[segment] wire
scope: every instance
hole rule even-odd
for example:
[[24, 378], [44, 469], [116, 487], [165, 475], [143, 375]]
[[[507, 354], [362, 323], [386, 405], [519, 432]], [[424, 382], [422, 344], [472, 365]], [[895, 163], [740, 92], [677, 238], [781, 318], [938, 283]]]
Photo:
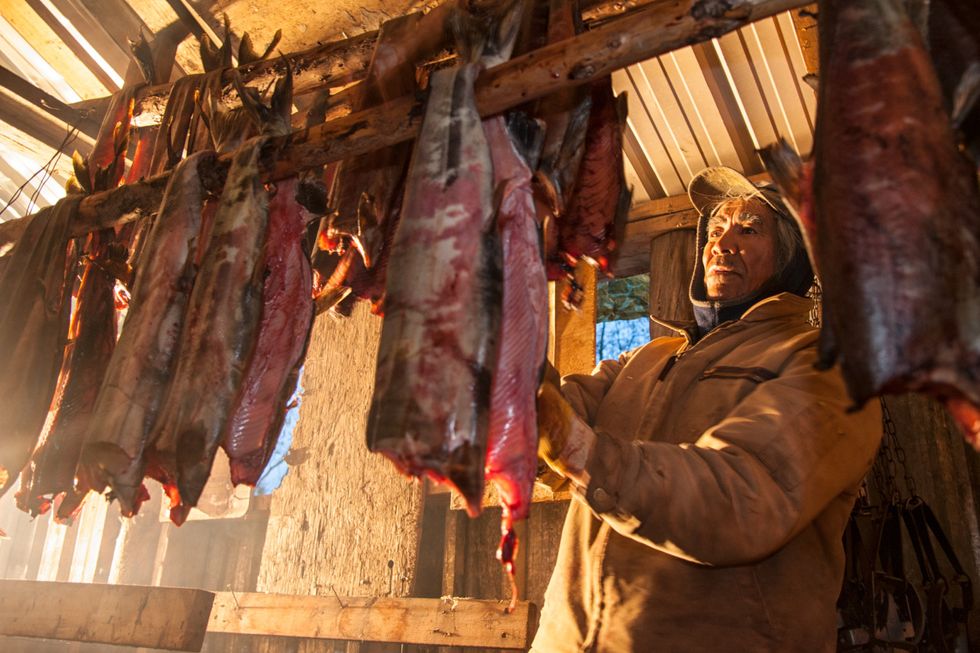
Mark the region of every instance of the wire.
[[31, 198], [28, 208], [28, 214], [32, 213], [42, 189], [47, 182], [51, 179], [56, 168], [58, 160], [68, 146], [73, 142], [78, 130], [74, 127], [67, 127], [65, 138], [59, 148], [48, 162], [44, 168], [44, 173]]
[[16, 190], [0, 211], [0, 216], [16, 201], [31, 181], [40, 174], [44, 173], [39, 184], [29, 199], [27, 214], [31, 214], [31, 209], [35, 205], [41, 189], [51, 175], [58, 160], [65, 150], [75, 139], [79, 131], [78, 126], [72, 125], [66, 129], [66, 135], [55, 152], [44, 166], [35, 172], [23, 183]]

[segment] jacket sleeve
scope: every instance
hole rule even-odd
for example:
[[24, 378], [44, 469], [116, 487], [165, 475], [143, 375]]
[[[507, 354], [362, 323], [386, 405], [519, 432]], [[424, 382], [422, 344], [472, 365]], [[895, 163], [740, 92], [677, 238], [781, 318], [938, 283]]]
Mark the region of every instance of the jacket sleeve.
[[562, 394], [572, 407], [590, 426], [594, 424], [596, 412], [600, 403], [626, 363], [636, 350], [620, 354], [617, 360], [605, 360], [600, 362], [590, 374], [572, 374], [562, 377], [561, 386]]
[[815, 371], [816, 353], [812, 347], [796, 352], [778, 377], [759, 385], [721, 421], [700, 435], [695, 443], [627, 442], [597, 432], [597, 442], [587, 467], [590, 479], [584, 498], [596, 514], [618, 532], [667, 553], [706, 565], [746, 564], [764, 558], [785, 545], [841, 494], [856, 487], [871, 465], [881, 437], [880, 406], [874, 400], [861, 410], [848, 412], [850, 405], [839, 370]]

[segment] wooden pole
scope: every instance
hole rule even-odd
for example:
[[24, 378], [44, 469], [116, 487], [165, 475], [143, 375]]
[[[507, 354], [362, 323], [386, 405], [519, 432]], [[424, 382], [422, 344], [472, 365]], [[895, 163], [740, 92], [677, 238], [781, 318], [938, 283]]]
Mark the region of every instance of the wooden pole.
[[[485, 71], [476, 82], [476, 99], [481, 116], [489, 116], [571, 86], [585, 84], [601, 79], [616, 70], [679, 48], [722, 35], [754, 21], [806, 4], [805, 0], [737, 0], [721, 3], [710, 0], [670, 0], [656, 3], [630, 14], [612, 19], [593, 30], [537, 50]], [[269, 160], [267, 179], [274, 181], [345, 158], [390, 146], [413, 138], [419, 131], [425, 102], [414, 95], [405, 97], [272, 140], [268, 148]], [[88, 230], [112, 226], [133, 218], [132, 212], [123, 216], [107, 211], [115, 204], [104, 196], [132, 192], [125, 187], [87, 197], [80, 205], [80, 218]], [[152, 210], [153, 204], [143, 205], [143, 210]], [[5, 240], [0, 227], [0, 244]]]

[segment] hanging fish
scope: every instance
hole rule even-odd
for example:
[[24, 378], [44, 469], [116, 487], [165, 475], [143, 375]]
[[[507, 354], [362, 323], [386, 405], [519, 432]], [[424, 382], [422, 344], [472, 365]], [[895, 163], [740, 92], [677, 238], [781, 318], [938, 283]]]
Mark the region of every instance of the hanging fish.
[[269, 205], [269, 221], [264, 250], [264, 282], [261, 313], [257, 336], [251, 350], [236, 406], [231, 416], [222, 445], [229, 457], [232, 483], [255, 485], [273, 449], [286, 412], [286, 403], [293, 394], [308, 342], [313, 320], [312, 275], [308, 258], [303, 248], [304, 221], [295, 197], [298, 184], [296, 177], [278, 183]]
[[113, 277], [92, 260], [106, 255], [112, 241], [107, 233], [93, 233], [88, 240], [88, 255], [82, 264], [83, 272], [68, 333], [68, 342], [62, 370], [62, 388], [51, 408], [53, 418], [22, 473], [20, 488], [16, 496], [18, 508], [35, 515], [46, 512], [55, 498], [61, 495], [66, 498], [59, 503], [59, 517], [66, 520], [80, 503], [82, 496], [76, 497], [74, 489], [75, 470], [96, 401], [97, 395], [116, 342], [116, 321]]
[[215, 161], [214, 153], [202, 152], [181, 161], [171, 174], [158, 216], [148, 234], [145, 248], [153, 254], [142, 259], [134, 287], [126, 319], [99, 393], [79, 465], [79, 488], [100, 491], [108, 485], [125, 515], [135, 514], [139, 507], [143, 474], [143, 455], [149, 435], [171, 381], [184, 315], [196, 272], [193, 261], [198, 242], [205, 192], [201, 185], [201, 171]]
[[499, 328], [501, 281], [500, 244], [494, 220], [492, 162], [472, 90], [481, 65], [472, 63], [433, 72], [425, 114], [407, 179], [402, 221], [394, 238], [390, 264], [399, 273], [387, 277], [384, 321], [379, 348], [375, 387], [368, 422], [367, 439], [369, 450], [385, 453], [403, 473], [415, 476], [426, 474], [453, 485], [466, 500], [469, 513], [478, 514], [482, 497], [490, 389]]
[[526, 519], [529, 512], [537, 468], [536, 394], [546, 356], [549, 325], [548, 287], [541, 247], [541, 238], [531, 183], [532, 174], [528, 161], [540, 146], [540, 128], [533, 122], [515, 114], [511, 122], [524, 122], [519, 128], [532, 140], [519, 150], [503, 115], [484, 120], [484, 127], [491, 150], [498, 201], [497, 221], [502, 243], [503, 273], [503, 297], [500, 340], [491, 389], [488, 443], [485, 477], [496, 485], [503, 508], [502, 539], [498, 554], [512, 580], [516, 548], [515, 521]]
[[0, 294], [4, 299], [0, 304], [0, 358], [5, 362], [0, 371], [0, 497], [11, 486], [28, 459], [41, 432], [59, 375], [70, 313], [70, 298], [75, 276], [74, 248], [69, 243], [69, 226], [76, 215], [81, 196], [71, 194], [54, 206], [43, 209], [33, 217], [12, 251], [0, 282]]
[[819, 15], [821, 71], [813, 162], [802, 168], [787, 147], [767, 151], [767, 165], [798, 212], [823, 288], [823, 325], [818, 349], [824, 367], [839, 361], [851, 397], [857, 407], [879, 393], [924, 392], [944, 401], [972, 445], [980, 446], [980, 223], [980, 195], [974, 170], [958, 151], [937, 79], [919, 35], [897, 0], [825, 0]]
[[[242, 382], [221, 443], [229, 458], [232, 483], [255, 485], [272, 453], [286, 414], [288, 400], [294, 393], [309, 339], [313, 318], [312, 275], [309, 259], [304, 249], [305, 215], [297, 199], [299, 180], [294, 177], [276, 183], [269, 201], [268, 221], [260, 272], [263, 279], [261, 315], [245, 368]], [[255, 97], [245, 105], [263, 127], [265, 135], [288, 135], [291, 103], [291, 75], [287, 74], [268, 108]]]
[[582, 298], [582, 288], [575, 278], [574, 269], [579, 260], [584, 260], [608, 274], [624, 230], [631, 202], [631, 190], [626, 184], [623, 155], [622, 136], [626, 123], [627, 103], [625, 93], [614, 97], [610, 77], [592, 84], [591, 108], [585, 140], [584, 151], [575, 187], [565, 212], [558, 222], [558, 246], [562, 262], [561, 268], [567, 280], [561, 297], [567, 305], [578, 306]]

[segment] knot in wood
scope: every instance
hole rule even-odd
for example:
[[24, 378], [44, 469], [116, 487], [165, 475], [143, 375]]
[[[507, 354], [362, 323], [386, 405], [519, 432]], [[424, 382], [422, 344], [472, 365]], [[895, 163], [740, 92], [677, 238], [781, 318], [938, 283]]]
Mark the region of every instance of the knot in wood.
[[716, 19], [725, 18], [728, 13], [734, 9], [736, 4], [729, 0], [696, 0], [691, 8], [691, 15], [695, 20]]
[[595, 75], [595, 66], [592, 64], [578, 63], [569, 71], [569, 79], [575, 80], [588, 79]]

